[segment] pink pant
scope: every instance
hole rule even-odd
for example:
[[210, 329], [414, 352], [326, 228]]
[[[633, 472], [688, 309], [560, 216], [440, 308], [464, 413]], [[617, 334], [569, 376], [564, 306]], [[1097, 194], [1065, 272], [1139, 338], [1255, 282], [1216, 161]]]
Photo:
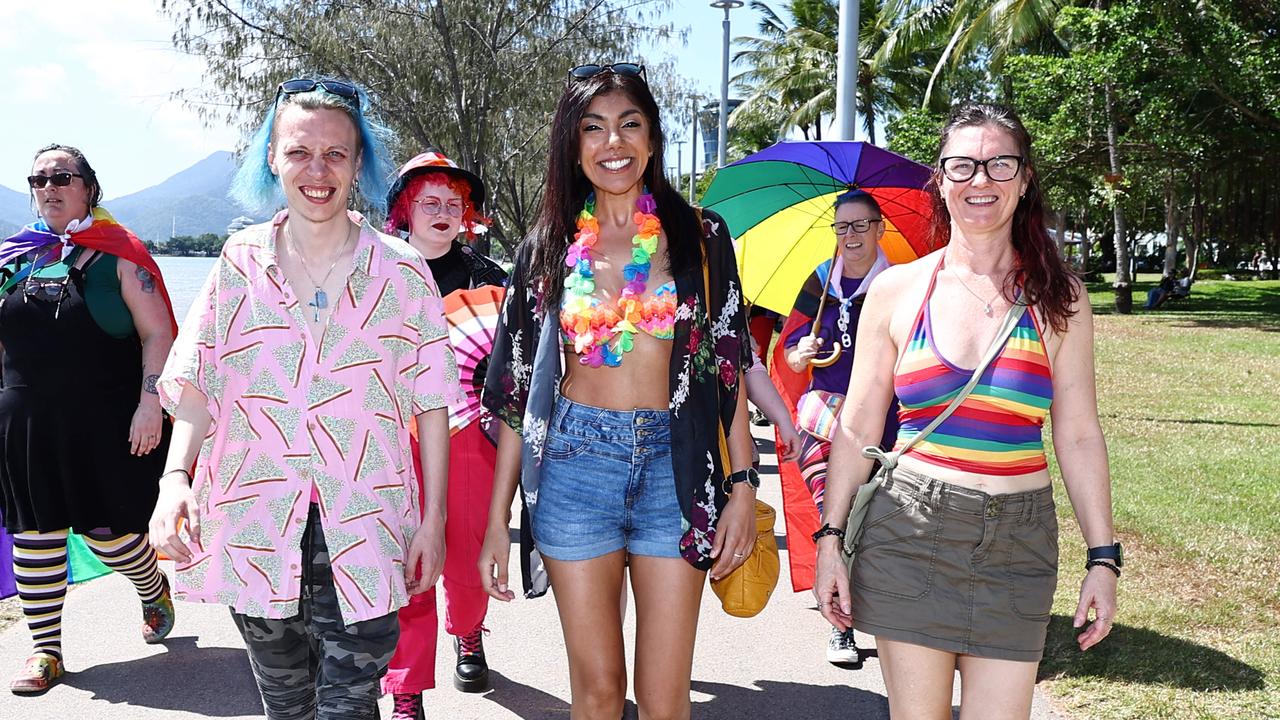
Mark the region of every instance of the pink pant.
[[[451, 437], [447, 500], [446, 555], [443, 572], [446, 632], [455, 636], [466, 635], [481, 626], [487, 611], [488, 597], [479, 580], [478, 559], [487, 525], [496, 452], [494, 446], [482, 433], [477, 422]], [[384, 693], [416, 693], [435, 687], [436, 644], [438, 619], [436, 593], [433, 589], [411, 597], [410, 603], [399, 611], [400, 639], [381, 686]], [[421, 488], [422, 477], [416, 441], [413, 448], [416, 475]]]

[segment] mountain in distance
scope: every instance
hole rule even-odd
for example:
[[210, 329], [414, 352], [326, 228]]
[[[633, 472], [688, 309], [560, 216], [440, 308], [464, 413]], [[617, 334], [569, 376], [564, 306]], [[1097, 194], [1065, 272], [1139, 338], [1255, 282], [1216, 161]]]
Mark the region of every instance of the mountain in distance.
[[[234, 155], [226, 151], [218, 151], [156, 185], [103, 203], [116, 219], [142, 239], [162, 243], [172, 234], [195, 236], [206, 233], [225, 234], [231, 220], [246, 214], [226, 196], [236, 168]], [[33, 219], [26, 194], [0, 186], [0, 236], [7, 236]]]
[[142, 239], [162, 243], [173, 234], [195, 236], [207, 233], [222, 235], [232, 220], [245, 213], [226, 196], [236, 168], [234, 154], [220, 150], [152, 187], [102, 203], [117, 219]]
[[0, 186], [0, 237], [7, 237], [34, 219], [29, 203], [29, 196], [25, 193], [19, 192], [6, 187]]

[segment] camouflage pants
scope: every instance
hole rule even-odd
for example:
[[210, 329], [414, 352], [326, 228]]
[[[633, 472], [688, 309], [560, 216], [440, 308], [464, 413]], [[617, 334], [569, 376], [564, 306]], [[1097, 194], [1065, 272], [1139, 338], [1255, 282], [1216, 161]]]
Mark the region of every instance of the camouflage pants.
[[267, 619], [232, 613], [233, 619], [244, 640], [268, 720], [378, 720], [378, 703], [381, 677], [385, 674], [399, 637], [397, 613], [345, 626], [341, 617], [328, 554], [316, 506], [312, 505], [302, 547], [304, 562], [299, 615], [286, 619]]

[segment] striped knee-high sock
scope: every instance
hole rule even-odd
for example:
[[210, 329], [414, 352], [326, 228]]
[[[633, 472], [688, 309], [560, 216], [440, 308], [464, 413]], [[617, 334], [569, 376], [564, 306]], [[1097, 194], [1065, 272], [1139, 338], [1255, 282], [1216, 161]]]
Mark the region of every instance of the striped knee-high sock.
[[85, 534], [83, 538], [86, 544], [105, 566], [131, 579], [142, 603], [156, 602], [163, 595], [165, 588], [164, 576], [158, 568], [156, 551], [148, 544], [147, 534], [132, 533], [123, 535], [99, 536]]
[[13, 536], [13, 568], [21, 606], [33, 639], [34, 653], [43, 653], [62, 659], [62, 613], [67, 585], [67, 529], [48, 533], [18, 533]]

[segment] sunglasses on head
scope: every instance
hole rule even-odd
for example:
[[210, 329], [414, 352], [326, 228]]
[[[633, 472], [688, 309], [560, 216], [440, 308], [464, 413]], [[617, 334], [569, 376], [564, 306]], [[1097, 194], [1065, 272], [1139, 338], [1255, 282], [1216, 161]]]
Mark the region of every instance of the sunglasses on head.
[[643, 65], [635, 63], [615, 63], [611, 64], [586, 64], [577, 66], [569, 70], [570, 77], [576, 80], [583, 80], [591, 78], [603, 73], [610, 73], [627, 77], [635, 77], [647, 83], [645, 69]]
[[65, 187], [70, 185], [73, 178], [83, 178], [82, 174], [64, 171], [56, 172], [51, 175], [36, 175], [28, 176], [27, 180], [31, 189], [43, 189], [48, 183], [58, 187]]
[[281, 96], [310, 92], [318, 88], [335, 95], [354, 102], [358, 102], [359, 92], [355, 85], [347, 82], [324, 78], [320, 79], [296, 78], [281, 82], [277, 89], [276, 98], [277, 102]]

